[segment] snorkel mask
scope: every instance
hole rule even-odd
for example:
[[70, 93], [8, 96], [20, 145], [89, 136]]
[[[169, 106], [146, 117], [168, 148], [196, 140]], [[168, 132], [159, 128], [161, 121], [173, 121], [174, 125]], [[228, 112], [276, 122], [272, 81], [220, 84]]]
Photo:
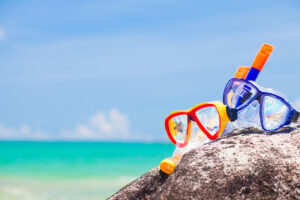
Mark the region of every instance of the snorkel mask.
[[193, 107], [187, 111], [176, 111], [170, 114], [165, 120], [165, 126], [166, 132], [168, 136], [171, 141], [176, 147], [172, 157], [165, 159], [161, 162], [160, 167], [161, 171], [167, 174], [171, 174], [174, 170], [176, 166], [180, 161], [183, 154], [194, 146], [195, 143], [205, 143], [211, 140], [214, 140], [224, 133], [227, 124], [231, 121], [235, 121], [237, 118], [237, 110], [229, 107], [225, 105], [220, 102], [212, 102], [208, 103], [204, 103], [197, 105]]
[[[236, 124], [235, 126], [224, 118], [224, 125], [219, 127], [219, 133], [215, 132], [213, 126], [203, 126], [202, 120], [194, 120], [192, 116], [183, 117], [180, 119], [174, 119], [173, 117], [176, 117], [176, 113], [180, 115], [177, 111], [174, 116], [171, 115], [165, 119], [165, 125], [167, 133], [172, 143], [177, 145], [173, 153], [172, 157], [167, 158], [162, 161], [160, 165], [160, 170], [167, 174], [171, 174], [174, 170], [177, 165], [180, 161], [183, 154], [195, 146], [194, 143], [203, 144], [208, 142], [212, 139], [215, 139], [221, 135], [231, 132], [233, 127], [237, 128]], [[273, 47], [270, 45], [264, 44], [258, 53], [251, 67], [240, 66], [234, 76], [234, 78], [239, 79], [243, 79], [255, 81], [272, 51]], [[190, 118], [197, 123], [196, 129], [191, 128], [194, 123], [189, 124], [188, 119]], [[196, 116], [195, 113], [192, 108], [189, 113], [194, 113], [194, 117]], [[246, 121], [246, 125], [250, 126], [252, 124]], [[235, 94], [231, 92], [228, 96], [233, 95]], [[217, 124], [216, 123], [209, 123], [211, 124]], [[201, 122], [199, 125], [199, 121]]]
[[224, 90], [223, 97], [223, 103], [227, 105], [232, 108], [236, 108], [238, 112], [239, 119], [240, 121], [242, 117], [244, 122], [246, 120], [251, 124], [266, 131], [275, 131], [286, 125], [290, 125], [292, 122], [296, 123], [299, 119], [299, 112], [294, 109], [289, 102], [284, 99], [283, 97], [276, 94], [277, 92], [269, 88], [262, 87], [255, 83], [240, 79], [232, 78], [227, 84]]
[[176, 111], [170, 114], [165, 120], [165, 129], [167, 134], [169, 138], [173, 144], [182, 147], [186, 146], [189, 141], [191, 132], [191, 126], [193, 121], [207, 137], [208, 139], [213, 140], [222, 134], [226, 126], [229, 121], [235, 121], [237, 118], [237, 110], [224, 105], [220, 102], [212, 102], [210, 103], [204, 103], [194, 106], [190, 110], [186, 111]]
[[294, 109], [284, 98], [271, 88], [267, 88], [260, 86], [254, 82], [259, 74], [271, 53], [274, 47], [268, 44], [264, 44], [257, 55], [245, 79], [245, 80], [237, 76], [230, 80], [226, 85], [223, 94], [223, 103], [232, 108], [236, 108], [238, 111], [238, 120], [234, 124], [239, 127], [255, 127], [260, 128], [266, 131], [275, 131], [286, 125], [288, 125], [299, 120], [299, 112]]

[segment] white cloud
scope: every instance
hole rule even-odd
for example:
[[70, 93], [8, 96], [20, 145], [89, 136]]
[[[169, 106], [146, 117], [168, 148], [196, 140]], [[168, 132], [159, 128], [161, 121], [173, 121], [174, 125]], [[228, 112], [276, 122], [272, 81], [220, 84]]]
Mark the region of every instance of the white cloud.
[[3, 40], [5, 36], [5, 30], [4, 29], [0, 27], [0, 40]]
[[63, 129], [57, 134], [53, 134], [36, 129], [34, 129], [29, 126], [24, 124], [17, 128], [7, 127], [0, 123], [0, 139], [5, 140], [126, 140], [133, 139], [134, 135], [129, 134], [130, 129], [130, 125], [129, 120], [126, 114], [122, 113], [117, 109], [110, 109], [107, 113], [103, 112], [99, 112], [93, 115], [88, 119], [87, 123], [78, 123], [72, 130]]
[[77, 124], [73, 130], [62, 130], [61, 135], [62, 139], [69, 140], [85, 139], [90, 140], [102, 140], [117, 139], [121, 140], [128, 139], [130, 135], [129, 134], [129, 127], [130, 127], [128, 118], [126, 114], [122, 113], [116, 109], [112, 109], [107, 113], [103, 112], [99, 112], [95, 115], [91, 116], [87, 123], [83, 124]]
[[0, 139], [5, 140], [46, 140], [50, 139], [50, 136], [46, 133], [39, 130], [31, 130], [33, 129], [29, 126], [25, 124], [23, 124], [18, 128], [13, 128], [7, 127], [2, 124], [0, 124]]
[[129, 127], [129, 122], [126, 115], [121, 113], [116, 109], [113, 109], [109, 111], [108, 117], [106, 117], [104, 113], [101, 113], [101, 112], [95, 115], [90, 118], [90, 125], [94, 126], [95, 127], [101, 132], [103, 132], [107, 134], [112, 134], [117, 132], [125, 136], [128, 135]]

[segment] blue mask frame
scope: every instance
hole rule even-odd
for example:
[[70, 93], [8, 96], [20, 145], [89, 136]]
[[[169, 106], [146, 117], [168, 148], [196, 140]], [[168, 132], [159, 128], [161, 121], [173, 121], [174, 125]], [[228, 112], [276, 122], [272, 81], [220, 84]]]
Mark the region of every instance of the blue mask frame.
[[[239, 112], [244, 109], [248, 106], [254, 101], [256, 100], [258, 101], [260, 105], [259, 112], [261, 126], [263, 130], [268, 131], [275, 131], [283, 127], [283, 126], [291, 124], [291, 122], [297, 122], [297, 121], [299, 117], [299, 112], [294, 109], [286, 100], [279, 96], [272, 93], [264, 92], [260, 90], [253, 84], [243, 79], [231, 78], [228, 82], [225, 87], [223, 94], [223, 102], [224, 104], [229, 106], [227, 102], [227, 95], [233, 83], [237, 82], [245, 84], [244, 87], [246, 89], [251, 87], [255, 89], [256, 90], [256, 94], [249, 100], [250, 99], [246, 99], [249, 101], [246, 104], [237, 109], [238, 113]], [[273, 98], [275, 98], [279, 100], [288, 107], [288, 109], [286, 117], [281, 124], [277, 127], [273, 129], [268, 129], [264, 126], [263, 117], [263, 108], [262, 103], [263, 105], [263, 99], [265, 96], [269, 96]], [[251, 97], [246, 97], [246, 98], [250, 98]]]

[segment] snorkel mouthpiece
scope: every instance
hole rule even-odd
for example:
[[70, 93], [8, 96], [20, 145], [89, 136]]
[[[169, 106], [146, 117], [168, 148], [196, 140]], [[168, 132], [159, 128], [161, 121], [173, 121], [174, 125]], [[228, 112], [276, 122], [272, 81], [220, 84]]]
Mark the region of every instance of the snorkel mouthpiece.
[[228, 117], [230, 121], [234, 121], [237, 120], [237, 109], [231, 108], [228, 106], [226, 106], [226, 110]]
[[160, 164], [160, 170], [166, 174], [170, 175], [171, 174], [172, 174], [176, 167], [176, 163], [170, 158], [167, 158], [163, 160]]

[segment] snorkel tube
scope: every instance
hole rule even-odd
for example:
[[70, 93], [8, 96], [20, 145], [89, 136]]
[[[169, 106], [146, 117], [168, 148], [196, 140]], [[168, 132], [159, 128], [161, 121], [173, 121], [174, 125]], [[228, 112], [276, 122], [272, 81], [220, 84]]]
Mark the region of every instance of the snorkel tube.
[[[168, 175], [172, 174], [176, 167], [180, 162], [182, 157], [185, 153], [191, 149], [193, 149], [193, 142], [197, 141], [197, 144], [204, 144], [210, 141], [210, 140], [199, 128], [199, 131], [191, 133], [191, 141], [184, 147], [180, 147], [180, 145], [176, 145], [176, 147], [171, 157], [169, 157], [161, 161], [160, 166], [160, 171], [167, 175]], [[190, 123], [194, 123], [193, 121]]]
[[263, 44], [261, 48], [257, 54], [251, 66], [252, 67], [243, 66], [239, 66], [239, 67], [234, 76], [234, 78], [244, 79], [248, 81], [256, 81], [257, 78], [259, 74], [263, 68], [265, 64], [272, 52], [274, 48], [272, 45], [268, 44]]
[[257, 78], [259, 74], [263, 68], [265, 64], [268, 59], [274, 48], [272, 45], [267, 44], [263, 44], [252, 64], [250, 69], [245, 79], [245, 80], [250, 81], [256, 81]]
[[250, 67], [244, 66], [239, 66], [238, 69], [235, 74], [233, 78], [244, 79], [245, 79], [250, 69]]

